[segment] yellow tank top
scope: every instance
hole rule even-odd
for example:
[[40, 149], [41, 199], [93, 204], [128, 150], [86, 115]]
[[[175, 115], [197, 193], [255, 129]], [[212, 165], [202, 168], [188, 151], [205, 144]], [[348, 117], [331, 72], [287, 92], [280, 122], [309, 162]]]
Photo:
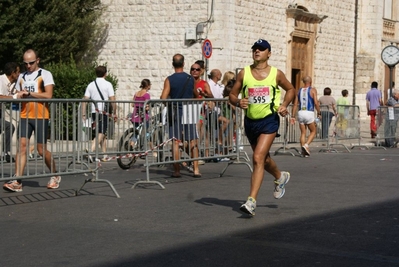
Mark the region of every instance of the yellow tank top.
[[248, 97], [249, 101], [248, 109], [245, 110], [246, 116], [251, 119], [261, 119], [273, 113], [277, 112], [278, 108], [280, 104], [281, 92], [277, 85], [277, 68], [271, 66], [270, 72], [267, 78], [263, 80], [256, 80], [252, 75], [250, 66], [246, 66], [244, 70], [245, 70], [242, 88], [243, 97]]

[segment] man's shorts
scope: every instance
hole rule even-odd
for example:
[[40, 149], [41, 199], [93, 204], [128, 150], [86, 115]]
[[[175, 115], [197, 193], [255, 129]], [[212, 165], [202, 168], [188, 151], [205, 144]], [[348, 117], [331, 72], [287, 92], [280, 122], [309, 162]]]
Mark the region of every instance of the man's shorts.
[[31, 138], [33, 132], [35, 132], [35, 137], [36, 143], [41, 144], [45, 144], [47, 141], [49, 134], [49, 130], [48, 128], [49, 124], [49, 120], [47, 119], [27, 119], [21, 118], [19, 122], [18, 131], [19, 129], [19, 135], [17, 135], [21, 138], [25, 138], [30, 139], [30, 136]]
[[[98, 121], [98, 126], [96, 124], [96, 127], [98, 127], [98, 134], [99, 133], [105, 134], [107, 132], [108, 124], [108, 116], [104, 114], [99, 114]], [[92, 121], [95, 122], [96, 118], [96, 113], [92, 113]]]
[[[253, 120], [245, 116], [244, 121], [245, 132], [248, 139], [251, 145], [255, 145], [257, 143], [258, 137], [262, 134], [270, 134], [277, 133], [280, 123], [279, 115], [276, 113], [269, 115], [264, 118], [256, 120]], [[276, 134], [276, 138], [277, 137], [281, 136], [278, 134]]]
[[169, 138], [175, 138], [178, 140], [185, 141], [189, 141], [193, 140], [198, 139], [197, 125], [195, 124], [178, 124], [176, 123], [169, 127]]
[[314, 111], [302, 110], [301, 109], [298, 113], [298, 121], [300, 124], [304, 124], [307, 125], [313, 123], [315, 120], [315, 115]]

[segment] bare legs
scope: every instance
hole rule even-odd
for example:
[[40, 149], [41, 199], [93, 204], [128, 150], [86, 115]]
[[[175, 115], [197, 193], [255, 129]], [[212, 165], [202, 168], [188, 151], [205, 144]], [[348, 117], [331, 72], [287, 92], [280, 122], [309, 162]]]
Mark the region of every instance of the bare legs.
[[276, 135], [276, 133], [272, 134], [261, 134], [258, 139], [257, 144], [252, 146], [253, 154], [253, 172], [251, 178], [251, 183], [250, 196], [256, 199], [263, 181], [265, 169], [269, 173], [276, 179], [280, 178], [281, 173], [277, 166], [275, 162], [270, 156], [269, 152], [272, 144]]

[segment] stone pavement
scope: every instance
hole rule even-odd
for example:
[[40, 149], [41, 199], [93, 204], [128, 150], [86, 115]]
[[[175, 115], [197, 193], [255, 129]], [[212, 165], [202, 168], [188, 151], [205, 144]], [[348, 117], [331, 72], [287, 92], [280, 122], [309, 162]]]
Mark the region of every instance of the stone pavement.
[[355, 149], [350, 153], [342, 151], [335, 153], [318, 153], [318, 147], [311, 147], [312, 155], [308, 158], [279, 155], [273, 157], [281, 169], [290, 171], [291, 179], [286, 188], [286, 195], [280, 200], [273, 199], [273, 183], [270, 175], [266, 175], [258, 200], [256, 215], [252, 218], [241, 214], [239, 207], [247, 199], [250, 173], [248, 166], [232, 164], [221, 178], [219, 174], [227, 163], [208, 163], [201, 166], [202, 178], [196, 179], [183, 170], [183, 178], [170, 178], [171, 171], [169, 167], [151, 168], [151, 178], [165, 185], [164, 191], [155, 185], [146, 185], [131, 189], [133, 183], [146, 177], [140, 162], [128, 170], [121, 170], [115, 162], [103, 162], [99, 177], [112, 182], [121, 197], [117, 199], [106, 184], [88, 183], [79, 196], [74, 196], [75, 189], [79, 188], [87, 177], [83, 175], [64, 177], [58, 190], [46, 190], [47, 179], [24, 180], [24, 191], [20, 193], [0, 192], [1, 225], [2, 225], [0, 266], [86, 266], [252, 266], [399, 266], [399, 214], [398, 149]]

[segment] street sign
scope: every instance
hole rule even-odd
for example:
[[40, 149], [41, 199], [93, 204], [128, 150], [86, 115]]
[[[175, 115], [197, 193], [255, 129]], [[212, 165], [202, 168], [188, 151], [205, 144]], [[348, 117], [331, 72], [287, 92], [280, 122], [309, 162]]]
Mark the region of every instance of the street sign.
[[212, 44], [210, 40], [209, 39], [205, 39], [202, 46], [202, 52], [204, 57], [208, 59], [211, 57], [212, 53]]

